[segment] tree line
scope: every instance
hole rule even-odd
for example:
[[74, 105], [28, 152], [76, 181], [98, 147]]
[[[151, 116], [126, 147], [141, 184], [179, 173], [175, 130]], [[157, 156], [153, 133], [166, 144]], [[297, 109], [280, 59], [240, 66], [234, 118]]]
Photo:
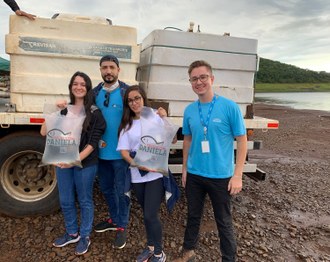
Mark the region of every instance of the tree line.
[[300, 68], [295, 66], [264, 58], [260, 58], [259, 68], [256, 79], [257, 83], [330, 83], [330, 73], [323, 71], [319, 72]]

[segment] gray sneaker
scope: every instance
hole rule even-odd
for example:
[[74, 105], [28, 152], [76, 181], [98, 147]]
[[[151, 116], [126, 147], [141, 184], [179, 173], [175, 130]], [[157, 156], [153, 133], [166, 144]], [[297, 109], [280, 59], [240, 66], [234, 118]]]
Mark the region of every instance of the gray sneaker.
[[117, 225], [115, 225], [112, 221], [112, 219], [108, 218], [110, 219], [108, 219], [97, 224], [94, 228], [95, 232], [104, 232], [109, 230], [113, 230], [113, 231], [117, 230]]
[[125, 247], [126, 243], [126, 237], [127, 233], [125, 228], [117, 228], [114, 244], [115, 247], [119, 249], [121, 249]]
[[54, 240], [53, 245], [55, 247], [63, 247], [69, 244], [75, 243], [79, 241], [80, 239], [80, 237], [78, 233], [76, 236], [72, 235], [70, 235], [67, 233], [66, 232], [63, 236], [59, 237], [58, 238]]
[[77, 247], [76, 245], [75, 254], [77, 255], [81, 255], [85, 254], [88, 250], [89, 246], [90, 246], [91, 242], [89, 237], [81, 237], [79, 241]]
[[166, 260], [166, 256], [164, 252], [162, 252], [160, 257], [153, 255], [149, 261], [150, 262], [165, 262]]
[[154, 253], [155, 252], [149, 249], [151, 248], [147, 247], [144, 249], [143, 250], [140, 255], [138, 255], [136, 262], [147, 262], [149, 259], [150, 258], [153, 256]]

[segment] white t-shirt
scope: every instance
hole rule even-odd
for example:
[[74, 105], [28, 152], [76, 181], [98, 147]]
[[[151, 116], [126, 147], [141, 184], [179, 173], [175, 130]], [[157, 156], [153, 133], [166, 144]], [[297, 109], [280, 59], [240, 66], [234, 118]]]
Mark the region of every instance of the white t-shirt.
[[[117, 151], [124, 150], [133, 151], [137, 151], [140, 143], [141, 133], [141, 122], [138, 118], [138, 120], [133, 120], [133, 122], [131, 128], [127, 131], [122, 130], [120, 134], [118, 142]], [[164, 176], [160, 173], [154, 172], [150, 172], [143, 176], [142, 177], [140, 173], [138, 169], [139, 168], [133, 167], [131, 169], [131, 176], [132, 174], [131, 182], [134, 183], [139, 183], [151, 181], [155, 180]]]

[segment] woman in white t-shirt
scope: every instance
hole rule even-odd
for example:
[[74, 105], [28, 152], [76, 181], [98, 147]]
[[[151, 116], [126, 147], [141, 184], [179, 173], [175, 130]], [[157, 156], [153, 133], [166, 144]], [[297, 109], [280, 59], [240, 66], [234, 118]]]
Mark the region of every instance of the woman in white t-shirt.
[[[159, 217], [159, 209], [165, 193], [163, 182], [163, 176], [161, 173], [151, 172], [146, 172], [146, 169], [140, 170], [135, 167], [130, 168], [132, 188], [136, 195], [137, 199], [143, 210], [145, 227], [147, 236], [147, 246], [137, 258], [138, 262], [142, 261], [161, 262], [166, 261], [166, 256], [162, 248], [162, 226]], [[121, 152], [122, 157], [130, 164], [134, 162], [133, 158], [131, 153], [137, 151], [140, 142], [141, 134], [141, 127], [140, 116], [143, 106], [147, 106], [147, 100], [145, 92], [141, 87], [135, 85], [128, 88], [124, 97], [124, 108], [122, 120], [119, 129], [119, 138], [117, 150]], [[161, 117], [167, 116], [166, 112], [163, 108], [159, 108], [158, 111], [160, 125], [163, 123]]]

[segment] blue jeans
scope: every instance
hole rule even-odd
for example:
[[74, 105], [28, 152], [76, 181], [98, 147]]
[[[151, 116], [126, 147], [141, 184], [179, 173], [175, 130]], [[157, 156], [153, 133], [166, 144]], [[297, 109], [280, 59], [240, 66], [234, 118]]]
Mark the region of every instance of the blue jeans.
[[56, 172], [59, 192], [60, 204], [63, 213], [67, 234], [73, 234], [77, 233], [79, 229], [78, 224], [76, 202], [76, 194], [79, 203], [81, 216], [80, 217], [80, 235], [83, 237], [89, 236], [92, 229], [94, 214], [93, 191], [93, 186], [97, 170], [97, 165], [93, 165], [85, 168], [74, 167], [61, 169], [62, 168], [56, 168]]
[[130, 200], [125, 194], [125, 177], [127, 172], [128, 164], [125, 160], [121, 159], [115, 160], [105, 160], [99, 159], [98, 175], [100, 188], [104, 196], [108, 206], [110, 216], [114, 224], [121, 228], [127, 228], [129, 220]]
[[236, 241], [234, 235], [231, 211], [231, 197], [228, 190], [228, 185], [230, 178], [222, 179], [216, 179], [206, 178], [201, 176], [188, 173], [187, 175], [186, 188], [186, 193], [188, 208], [188, 216], [184, 239], [183, 247], [187, 250], [195, 249], [197, 242], [206, 194], [209, 195], [212, 205], [215, 219], [220, 239], [220, 248], [222, 255], [222, 261], [234, 262], [236, 255]]

